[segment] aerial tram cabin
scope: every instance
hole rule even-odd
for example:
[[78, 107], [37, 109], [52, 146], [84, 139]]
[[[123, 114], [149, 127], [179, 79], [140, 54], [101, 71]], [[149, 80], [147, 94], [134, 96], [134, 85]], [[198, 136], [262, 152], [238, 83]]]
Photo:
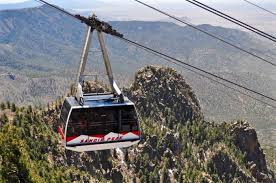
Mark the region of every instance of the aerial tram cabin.
[[130, 101], [127, 97], [125, 97], [113, 79], [113, 75], [106, 48], [104, 43], [103, 34], [101, 31], [97, 30], [98, 37], [102, 52], [103, 58], [110, 84], [113, 91], [111, 94], [104, 93], [100, 94], [84, 94], [82, 88], [85, 67], [91, 42], [92, 32], [95, 30], [88, 26], [87, 34], [84, 45], [77, 77], [76, 87], [77, 89], [76, 96], [66, 97], [63, 105], [61, 111], [60, 119], [63, 125], [59, 129], [63, 144], [66, 149], [79, 152], [92, 151], [128, 147], [138, 143], [140, 141], [141, 135], [138, 118], [134, 103]]
[[97, 95], [87, 98], [83, 106], [80, 106], [74, 97], [68, 97], [65, 99], [61, 113], [61, 121], [65, 124], [63, 140], [65, 144], [66, 149], [82, 152], [83, 151], [91, 151], [108, 149], [129, 147], [139, 142], [140, 140], [140, 134], [138, 120], [134, 104], [126, 98], [123, 103], [114, 102], [111, 98], [114, 96], [95, 96]]

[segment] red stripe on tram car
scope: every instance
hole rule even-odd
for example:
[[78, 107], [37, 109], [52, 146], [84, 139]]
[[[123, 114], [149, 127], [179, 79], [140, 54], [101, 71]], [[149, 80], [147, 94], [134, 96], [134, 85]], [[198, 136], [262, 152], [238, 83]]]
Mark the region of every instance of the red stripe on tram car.
[[133, 131], [130, 133], [136, 134], [134, 135], [140, 136], [141, 135], [140, 131]]
[[[127, 134], [130, 133], [131, 133], [140, 137], [140, 131], [133, 131], [129, 132], [125, 132], [117, 134], [119, 135], [123, 135], [120, 137], [122, 137]], [[109, 134], [103, 135], [104, 134], [99, 134], [97, 135], [88, 135], [89, 137], [94, 138], [104, 139], [105, 136]], [[66, 142], [69, 142], [79, 137], [80, 136], [70, 136], [72, 137], [67, 137], [66, 140]], [[108, 140], [111, 141], [116, 141], [114, 140]], [[115, 136], [114, 139], [116, 139]]]
[[99, 135], [88, 135], [89, 137], [100, 138], [104, 138], [105, 135], [101, 134], [97, 134]]
[[140, 131], [132, 131], [128, 132], [123, 132], [119, 134], [121, 135], [125, 135], [129, 133], [132, 133], [138, 136], [140, 136]]
[[77, 136], [73, 136], [71, 137], [66, 137], [66, 142], [69, 142], [79, 137]]
[[61, 136], [62, 140], [66, 139], [65, 138], [65, 136], [61, 127], [58, 127], [58, 132]]

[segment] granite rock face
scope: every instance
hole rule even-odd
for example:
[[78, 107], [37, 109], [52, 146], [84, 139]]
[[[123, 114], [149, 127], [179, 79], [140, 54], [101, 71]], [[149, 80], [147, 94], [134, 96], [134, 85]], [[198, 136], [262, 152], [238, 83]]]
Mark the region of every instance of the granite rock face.
[[245, 159], [246, 157], [248, 167], [250, 170], [252, 175], [260, 182], [271, 182], [268, 176], [269, 170], [267, 169], [267, 165], [264, 152], [263, 151], [258, 140], [257, 134], [255, 130], [246, 122], [237, 122], [231, 125], [231, 133], [233, 140], [234, 144], [245, 154]]
[[203, 117], [200, 105], [198, 100], [191, 88], [186, 82], [184, 78], [173, 69], [171, 68], [151, 66], [147, 66], [136, 73], [135, 80], [131, 88], [127, 91], [128, 95], [136, 104], [137, 108], [143, 117], [149, 117], [154, 120], [163, 124], [166, 122], [172, 125], [179, 122], [185, 124], [189, 121], [190, 122], [204, 118]]

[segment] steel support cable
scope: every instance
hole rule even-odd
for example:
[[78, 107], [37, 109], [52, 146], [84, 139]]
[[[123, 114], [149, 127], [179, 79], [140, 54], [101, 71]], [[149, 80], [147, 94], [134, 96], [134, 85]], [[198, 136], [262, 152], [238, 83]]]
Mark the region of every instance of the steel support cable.
[[276, 13], [273, 12], [267, 9], [252, 2], [248, 0], [241, 0], [256, 7], [264, 11], [276, 16]]
[[250, 51], [245, 50], [245, 49], [240, 47], [225, 40], [215, 35], [197, 27], [194, 25], [192, 25], [192, 24], [182, 20], [181, 19], [174, 16], [161, 10], [156, 8], [152, 6], [142, 2], [138, 0], [133, 0], [158, 12], [167, 16], [184, 24], [194, 29], [207, 35], [224, 43], [241, 51], [258, 59], [275, 67], [276, 67], [276, 63], [269, 61], [262, 57], [250, 52]]
[[237, 19], [222, 12], [207, 5], [200, 2], [196, 0], [184, 0], [186, 1], [208, 11], [214, 14], [231, 22], [244, 28], [257, 34], [270, 40], [274, 42], [276, 42], [276, 37], [258, 29], [252, 26]]
[[[255, 94], [271, 100], [275, 102], [276, 102], [276, 99], [275, 99], [252, 89], [248, 88], [244, 86], [229, 80], [214, 74], [199, 68], [172, 57], [163, 53], [157, 51], [148, 47], [144, 46], [140, 44], [125, 38], [119, 35], [110, 34], [113, 36], [117, 38], [128, 42], [133, 44], [137, 46], [148, 50], [152, 52], [167, 58], [175, 61], [178, 63], [185, 65], [194, 69], [200, 71], [204, 73], [231, 84], [248, 91]], [[175, 18], [177, 20], [182, 22], [180, 19], [177, 18], [162, 11], [150, 6], [145, 4], [145, 5], [151, 7], [149, 8], [155, 9], [161, 13], [165, 14], [170, 17]], [[64, 10], [63, 10], [56, 6], [50, 4], [51, 7], [53, 7], [58, 10], [64, 12], [66, 12], [66, 14], [72, 16], [72, 14], [69, 13]], [[78, 19], [77, 17], [73, 15], [73, 17], [77, 19]], [[43, 2], [42, 0], [38, 0], [38, 1], [42, 1]], [[199, 29], [200, 30], [204, 32], [203, 30]], [[190, 26], [194, 27], [193, 25]], [[183, 23], [186, 23], [183, 21]], [[190, 25], [190, 24], [186, 24], [188, 25]], [[45, 3], [48, 4], [50, 3]], [[195, 28], [197, 29], [196, 26]]]
[[276, 99], [275, 99], [255, 90], [229, 80], [217, 75], [202, 69], [185, 62], [168, 55], [160, 52], [148, 47], [133, 41], [126, 38], [123, 38], [115, 36], [116, 37], [120, 39], [130, 43], [139, 47], [142, 48], [146, 49], [152, 52], [167, 58], [173, 60], [178, 63], [182, 64], [194, 69], [218, 79], [231, 84], [248, 91], [257, 95], [261, 96], [265, 98], [273, 101], [276, 102]]
[[[169, 13], [166, 13], [142, 2], [137, 0], [133, 0], [142, 4], [149, 7], [159, 12], [177, 20], [195, 29], [212, 37], [220, 41], [233, 47], [250, 55], [256, 58], [257, 58], [262, 61], [272, 65], [276, 67], [276, 64], [261, 57], [244, 49], [229, 42], [224, 40], [225, 39], [219, 38], [219, 37], [212, 34], [199, 28], [195, 26], [190, 23], [186, 22], [183, 21], [178, 18], [168, 14]], [[42, 4], [45, 4], [66, 14], [76, 19], [80, 20], [78, 17], [70, 13], [65, 10], [60, 8], [57, 6], [51, 4], [43, 0], [34, 0]]]
[[160, 55], [145, 48], [132, 43], [125, 40], [122, 40], [125, 42], [129, 44], [137, 47], [145, 51], [162, 59], [167, 61], [168, 63], [172, 63], [185, 69], [203, 78], [205, 78], [209, 80], [214, 84], [216, 83], [221, 85], [236, 92], [248, 97], [261, 103], [276, 109], [276, 106], [268, 103], [250, 95], [235, 88], [227, 85], [210, 77], [205, 75], [201, 73], [184, 66], [185, 65], [175, 62], [175, 61], [168, 58]]

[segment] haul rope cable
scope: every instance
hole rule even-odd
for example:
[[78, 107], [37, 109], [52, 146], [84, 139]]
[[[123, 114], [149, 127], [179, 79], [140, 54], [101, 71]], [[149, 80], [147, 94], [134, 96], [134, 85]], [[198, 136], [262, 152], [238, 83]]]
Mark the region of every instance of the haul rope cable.
[[215, 35], [197, 27], [194, 25], [192, 25], [192, 24], [182, 20], [179, 18], [178, 18], [152, 6], [138, 0], [133, 0], [135, 1], [154, 10], [169, 17], [182, 23], [190, 27], [207, 35], [222, 42], [235, 48], [252, 56], [275, 67], [276, 67], [276, 63], [274, 63], [263, 58], [262, 57], [250, 52], [251, 51], [245, 50], [246, 49], [240, 47], [225, 40]]
[[207, 5], [200, 2], [196, 0], [184, 0], [194, 5], [214, 14], [231, 22], [244, 28], [257, 34], [270, 40], [274, 42], [276, 42], [276, 37], [258, 29], [252, 26], [237, 19], [222, 12]]
[[[262, 61], [270, 64], [276, 67], [276, 64], [268, 60], [246, 50], [229, 42], [212, 34], [197, 27], [191, 24], [192, 23], [185, 22], [169, 14], [155, 8], [140, 1], [134, 0], [134, 1], [138, 2], [155, 10], [170, 17], [187, 25], [195, 29], [212, 37], [220, 41], [244, 52]], [[70, 13], [65, 10], [60, 8], [57, 6], [51, 4], [43, 0], [34, 0], [37, 1], [37, 2], [45, 4], [62, 12], [72, 17], [81, 21], [83, 22], [81, 23], [88, 23], [86, 22], [85, 21], [85, 17], [83, 17], [79, 15], [74, 15]], [[104, 31], [103, 31], [103, 32], [107, 33]]]
[[188, 63], [186, 63], [180, 60], [166, 54], [160, 52], [153, 49], [140, 44], [136, 42], [130, 40], [126, 38], [122, 38], [118, 37], [118, 38], [128, 42], [137, 46], [141, 47], [150, 51], [158, 54], [167, 58], [175, 61], [181, 64], [185, 65], [194, 69], [202, 72], [209, 75], [214, 77], [220, 80], [222, 80], [226, 82], [231, 84], [248, 91], [258, 95], [276, 102], [276, 99], [273, 98], [259, 92], [244, 86], [227, 79], [226, 79], [222, 77], [212, 73], [204, 70], [195, 66], [192, 65]]
[[[186, 0], [186, 1], [191, 3], [210, 12], [214, 14], [218, 15], [218, 16], [230, 21], [231, 22], [236, 24], [242, 27], [243, 27], [248, 30], [254, 32], [259, 35], [269, 39], [274, 42], [276, 42], [276, 37], [272, 35], [258, 29], [252, 26], [237, 19], [222, 12], [207, 5], [200, 2], [196, 0]], [[266, 54], [262, 53], [262, 55], [264, 55], [272, 59], [276, 59]], [[256, 51], [260, 51], [261, 50], [255, 49]], [[248, 48], [251, 49], [252, 51], [252, 48]], [[268, 36], [270, 37], [267, 37]], [[228, 40], [229, 42], [229, 39]]]
[[167, 61], [167, 62], [172, 63], [185, 69], [201, 77], [206, 78], [211, 81], [215, 83], [217, 83], [225, 87], [241, 94], [259, 102], [266, 105], [276, 109], [276, 106], [268, 103], [250, 95], [235, 88], [227, 85], [214, 79], [203, 74], [186, 67], [185, 66], [178, 63], [172, 60], [162, 56], [154, 52], [151, 52], [151, 51], [137, 45], [135, 45], [129, 42], [125, 41], [127, 43], [135, 46], [140, 48], [149, 53]]
[[[41, 0], [34, 0], [37, 2], [42, 4], [42, 3], [47, 5], [53, 8], [57, 9], [70, 16], [71, 17], [79, 19], [79, 18], [63, 9], [62, 9], [57, 6], [51, 4], [43, 0], [39, 1]], [[276, 59], [266, 54], [261, 53], [263, 54], [262, 55], [266, 56], [272, 59]], [[223, 38], [224, 40], [230, 43], [232, 40], [226, 39], [228, 38]], [[259, 56], [257, 56], [261, 58], [257, 58], [262, 60], [264, 59], [268, 61], [269, 63], [270, 61], [266, 59]], [[252, 50], [253, 49], [257, 51], [261, 51], [259, 50], [254, 49], [256, 48], [248, 48]], [[255, 55], [257, 55], [256, 53]]]
[[[173, 57], [157, 51], [151, 48], [147, 47], [135, 42], [123, 37], [123, 36], [115, 31], [116, 34], [111, 34], [108, 32], [106, 33], [115, 37], [133, 44], [148, 50], [152, 52], [156, 53], [167, 58], [175, 61], [178, 63], [185, 65], [194, 69], [197, 70], [221, 80], [231, 84], [248, 91], [255, 94], [271, 100], [275, 102], [276, 102], [276, 99], [273, 98], [262, 93], [249, 88], [222, 77], [197, 67], [190, 64], [184, 62], [178, 59], [174, 58]], [[83, 23], [85, 23], [89, 25], [90, 22], [84, 20], [84, 17], [78, 18], [81, 16], [77, 15], [76, 16], [72, 14], [67, 12], [66, 15], [67, 14], [75, 18], [80, 20], [83, 19]], [[38, 0], [36, 1], [40, 1], [54, 8], [63, 12], [66, 12], [65, 10], [61, 9], [58, 7], [50, 4], [42, 0]]]
[[267, 9], [252, 2], [248, 0], [243, 0], [243, 1], [256, 7], [264, 11], [276, 16], [276, 13], [273, 12]]

